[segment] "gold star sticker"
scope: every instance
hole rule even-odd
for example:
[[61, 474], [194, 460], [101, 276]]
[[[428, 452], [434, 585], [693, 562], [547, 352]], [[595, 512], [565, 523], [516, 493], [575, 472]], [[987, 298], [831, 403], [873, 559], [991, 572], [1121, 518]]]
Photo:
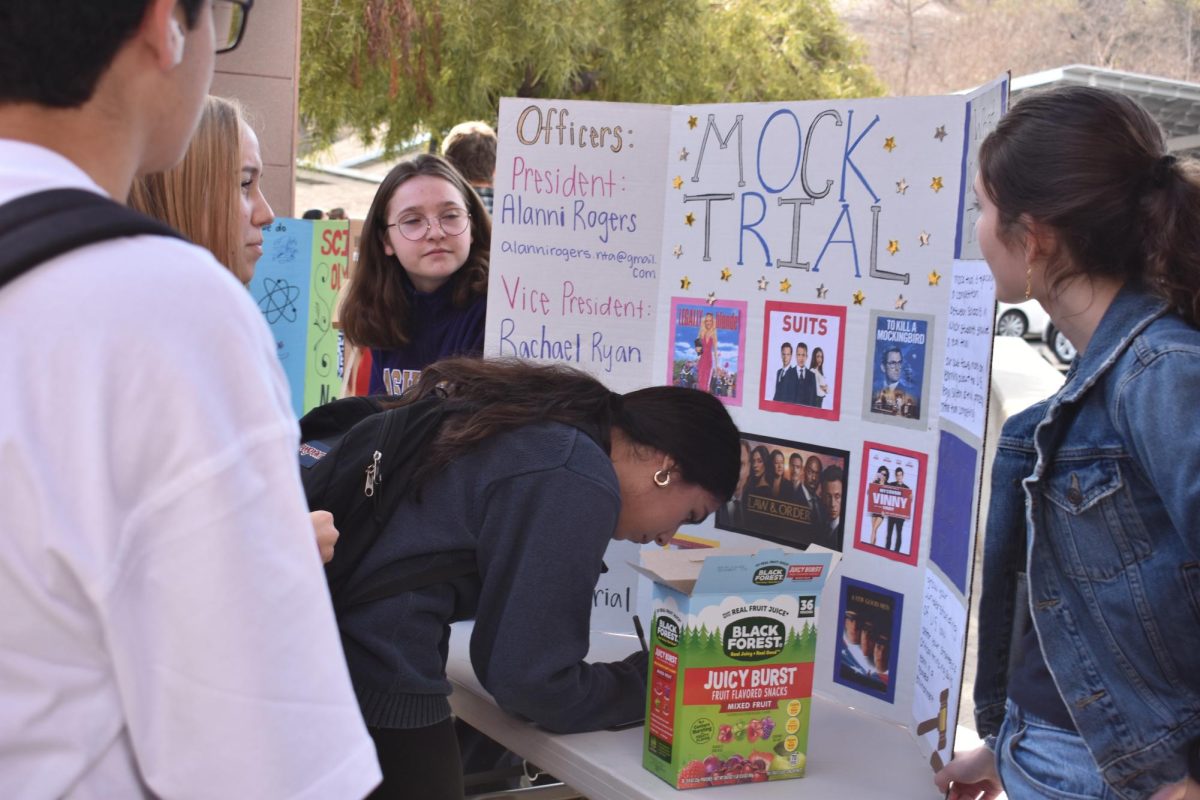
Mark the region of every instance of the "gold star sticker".
[[935, 270], [929, 274], [928, 278], [928, 282], [930, 286], [935, 286], [939, 285], [941, 275]]
[[688, 123], [689, 129], [694, 129], [697, 125], [698, 121], [697, 117], [693, 115], [688, 117]]
[[829, 290], [822, 282], [816, 289], [818, 299], [824, 299], [827, 295]]
[[947, 133], [944, 125], [937, 127], [934, 136], [939, 142], [943, 141], [948, 134]]
[[723, 267], [720, 274], [720, 280], [728, 282], [733, 273], [728, 267]]
[[789, 293], [792, 283], [791, 285], [790, 279], [786, 278], [780, 282], [780, 290], [785, 293]]
[[895, 137], [886, 137], [883, 147], [890, 153], [896, 148]]
[[677, 243], [672, 250], [673, 254], [677, 259], [681, 257], [683, 253], [683, 249], [681, 245]]
[[683, 180], [680, 176], [676, 176], [672, 182], [673, 187], [677, 190], [681, 189], [683, 184]]
[[943, 187], [943, 182], [941, 176], [935, 176], [932, 180], [930, 185], [935, 193], [939, 192]]
[[901, 294], [900, 294], [894, 304], [895, 309], [899, 310], [903, 310], [908, 302], [906, 298]]
[[865, 294], [860, 290], [856, 290], [852, 295], [853, 303], [856, 305], [862, 305], [865, 298]]
[[929, 245], [931, 236], [928, 232], [922, 231], [919, 235], [920, 246], [925, 246]]
[[888, 252], [892, 255], [894, 255], [898, 252], [900, 248], [898, 240], [889, 240], [887, 247]]
[[896, 189], [897, 193], [904, 195], [906, 191], [909, 186], [906, 181], [903, 177], [901, 180], [896, 183]]
[[685, 276], [680, 280], [680, 286], [681, 290], [687, 290], [691, 288], [692, 283], [689, 277]]
[[689, 212], [685, 216], [684, 220], [686, 225], [691, 226], [694, 224], [695, 218], [693, 213]]
[[760, 276], [757, 283], [759, 291], [766, 291], [770, 282], [764, 276]]
[[679, 155], [679, 161], [687, 161], [689, 156], [689, 152], [686, 148], [682, 148]]
[[715, 292], [711, 292], [706, 296], [706, 301], [709, 306], [714, 305], [717, 299]]

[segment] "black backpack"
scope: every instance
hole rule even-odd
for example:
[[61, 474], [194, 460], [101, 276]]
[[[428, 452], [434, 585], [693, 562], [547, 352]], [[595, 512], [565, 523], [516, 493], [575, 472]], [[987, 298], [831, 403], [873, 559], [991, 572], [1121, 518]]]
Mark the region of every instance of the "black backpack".
[[446, 404], [440, 396], [430, 396], [406, 405], [385, 409], [383, 397], [347, 397], [314, 408], [301, 418], [300, 464], [302, 481], [310, 509], [331, 511], [340, 534], [333, 559], [326, 565], [326, 575], [336, 613], [340, 614], [350, 607], [476, 573], [474, 550], [451, 551], [394, 563], [366, 575], [358, 574], [360, 564], [410, 490], [410, 481], [426, 445], [434, 437], [446, 414]]
[[47, 260], [87, 245], [121, 237], [147, 234], [182, 239], [179, 233], [166, 225], [143, 215], [94, 192], [78, 189], [53, 189], [20, 197], [0, 206], [0, 287]]

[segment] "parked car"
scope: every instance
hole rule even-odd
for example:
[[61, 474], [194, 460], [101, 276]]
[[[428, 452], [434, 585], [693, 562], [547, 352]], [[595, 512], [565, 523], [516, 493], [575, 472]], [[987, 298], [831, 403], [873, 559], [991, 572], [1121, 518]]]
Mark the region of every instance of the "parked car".
[[1069, 364], [1074, 358], [1076, 354], [1075, 348], [1063, 334], [1055, 328], [1049, 316], [1037, 300], [1029, 300], [1018, 304], [998, 303], [996, 321], [994, 331], [996, 335], [1020, 336], [1025, 338], [1043, 341], [1055, 357], [1063, 364]]
[[995, 335], [1014, 336], [1037, 339], [1041, 338], [1046, 326], [1050, 323], [1049, 317], [1038, 301], [1029, 300], [1018, 304], [998, 303], [995, 330]]

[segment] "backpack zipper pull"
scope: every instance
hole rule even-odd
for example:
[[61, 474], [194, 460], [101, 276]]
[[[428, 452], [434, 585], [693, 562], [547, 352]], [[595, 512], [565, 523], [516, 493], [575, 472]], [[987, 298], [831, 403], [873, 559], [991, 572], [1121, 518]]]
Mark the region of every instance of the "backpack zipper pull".
[[364, 495], [367, 497], [373, 497], [375, 490], [375, 485], [380, 482], [379, 475], [379, 465], [382, 455], [380, 451], [376, 450], [373, 454], [373, 458], [372, 462], [366, 469], [366, 479], [364, 489]]

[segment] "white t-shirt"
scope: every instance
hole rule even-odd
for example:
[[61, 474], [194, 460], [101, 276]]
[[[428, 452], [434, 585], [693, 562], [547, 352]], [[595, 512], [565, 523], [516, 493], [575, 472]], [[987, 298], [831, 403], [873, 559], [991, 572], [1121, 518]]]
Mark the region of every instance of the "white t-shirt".
[[[97, 244], [54, 259], [0, 289], [0, 745], [0, 798], [358, 798], [378, 782], [379, 769], [352, 690], [298, 477], [296, 450], [298, 431], [270, 333], [244, 288], [205, 251], [179, 241], [146, 236]], [[80, 169], [59, 155], [32, 145], [0, 140], [0, 203], [40, 189], [70, 186], [102, 191]]]

